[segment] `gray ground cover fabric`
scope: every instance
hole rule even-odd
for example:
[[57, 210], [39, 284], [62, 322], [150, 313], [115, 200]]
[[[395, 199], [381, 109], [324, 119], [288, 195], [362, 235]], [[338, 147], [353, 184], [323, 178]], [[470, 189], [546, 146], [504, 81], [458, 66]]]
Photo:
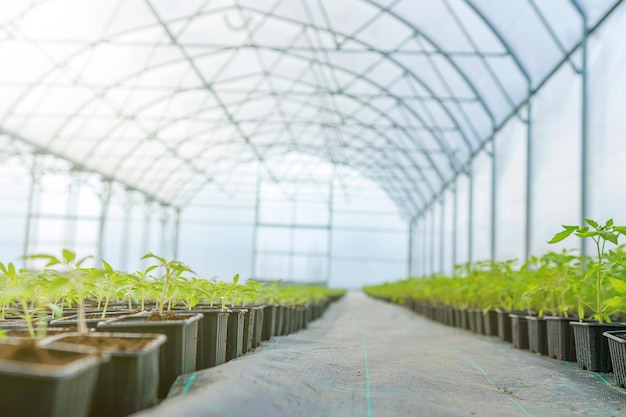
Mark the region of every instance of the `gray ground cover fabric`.
[[329, 308], [323, 317], [310, 324], [309, 328], [285, 337], [273, 338], [252, 353], [220, 366], [181, 377], [172, 388], [171, 397], [155, 408], [136, 414], [141, 417], [202, 416], [331, 416], [335, 417], [440, 416], [567, 416], [575, 415], [626, 416], [626, 391], [611, 385], [611, 376], [577, 370], [575, 364], [554, 360], [516, 349], [494, 337], [482, 336], [432, 322], [402, 307], [372, 299], [359, 292], [351, 292]]

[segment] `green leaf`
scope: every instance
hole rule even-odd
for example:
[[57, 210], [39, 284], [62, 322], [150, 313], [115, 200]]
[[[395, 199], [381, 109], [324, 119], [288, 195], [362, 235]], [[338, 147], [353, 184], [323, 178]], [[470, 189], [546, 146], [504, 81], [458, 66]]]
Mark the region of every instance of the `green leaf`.
[[594, 220], [587, 218], [582, 219], [588, 224], [592, 226], [593, 228], [598, 229], [598, 223]]
[[599, 233], [601, 238], [615, 244], [616, 245], [618, 245], [618, 234], [615, 234], [611, 232], [604, 231]]
[[576, 229], [568, 228], [566, 228], [566, 229], [554, 235], [554, 237], [547, 243], [552, 244], [557, 243], [563, 240], [571, 235]]
[[63, 249], [62, 251], [63, 259], [66, 264], [69, 264], [75, 260], [76, 256], [77, 255], [73, 252], [67, 249]]
[[147, 267], [145, 271], [144, 270], [144, 275], [146, 275], [155, 269], [158, 268], [158, 265], [152, 265], [148, 267]]
[[239, 274], [236, 274], [233, 278], [232, 282], [233, 282], [234, 285], [238, 285], [237, 284], [239, 280]]
[[614, 225], [613, 230], [623, 235], [626, 235], [626, 226], [615, 226]]
[[114, 271], [110, 264], [104, 260], [101, 260], [102, 263], [105, 271], [109, 273], [113, 272]]
[[583, 232], [579, 231], [576, 234], [578, 237], [583, 238], [598, 236], [599, 234], [599, 232], [595, 231], [587, 231]]
[[613, 226], [614, 224], [614, 223], [613, 219], [609, 219], [609, 221], [608, 219], [605, 225], [605, 228], [609, 228]]
[[626, 294], [626, 281], [616, 278], [610, 278], [610, 286], [618, 293], [622, 294]]

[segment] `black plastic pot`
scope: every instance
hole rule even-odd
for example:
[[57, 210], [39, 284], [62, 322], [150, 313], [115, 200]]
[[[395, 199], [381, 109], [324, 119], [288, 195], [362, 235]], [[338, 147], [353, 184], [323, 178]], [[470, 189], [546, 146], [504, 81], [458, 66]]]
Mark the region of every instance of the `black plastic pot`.
[[479, 334], [484, 334], [484, 326], [483, 313], [483, 309], [478, 308], [474, 310], [474, 320], [476, 321], [475, 332]]
[[601, 323], [590, 321], [585, 321], [581, 322], [573, 321], [569, 324], [573, 326], [576, 349], [576, 354], [578, 367], [585, 370], [596, 372], [611, 372], [612, 368], [611, 359], [608, 346], [608, 339], [602, 335], [607, 331], [614, 331], [626, 329], [626, 324], [616, 323]]
[[255, 326], [256, 310], [253, 308], [245, 309], [243, 335], [242, 353], [244, 354], [250, 351], [254, 348], [254, 330]]
[[498, 337], [502, 340], [506, 342], [512, 342], [512, 324], [511, 319], [507, 310], [500, 309], [496, 309], [497, 319], [498, 333]]
[[243, 354], [243, 338], [245, 314], [247, 310], [243, 309], [232, 309], [229, 314], [227, 330], [226, 352], [225, 359], [227, 361], [237, 358]]
[[523, 349], [529, 349], [528, 330], [528, 323], [525, 315], [522, 314], [510, 313], [512, 334], [512, 344], [514, 348]]
[[528, 331], [528, 338], [529, 350], [534, 353], [538, 353], [542, 355], [548, 355], [548, 351], [547, 322], [544, 318], [540, 318], [535, 316], [526, 316]]
[[616, 384], [622, 388], [626, 388], [626, 339], [622, 339], [626, 334], [626, 330], [622, 330], [618, 331], [608, 331], [603, 333], [603, 336], [607, 339], [613, 371], [615, 378]]
[[455, 312], [453, 307], [449, 305], [445, 307], [446, 311], [446, 324], [449, 326], [455, 326], [456, 323], [456, 319]]
[[131, 333], [154, 333], [166, 335], [167, 340], [160, 350], [159, 359], [159, 379], [158, 394], [159, 398], [165, 398], [172, 384], [179, 375], [195, 371], [196, 365], [198, 325], [203, 316], [202, 314], [179, 314], [181, 320], [153, 321], [146, 321], [147, 315], [135, 315], [109, 319], [99, 323], [96, 330], [100, 332]]
[[468, 308], [467, 311], [468, 320], [468, 324], [469, 330], [473, 332], [477, 332], [476, 323], [477, 322], [476, 317], [476, 309], [470, 308]]
[[[69, 345], [53, 348], [43, 347], [53, 355], [74, 356], [74, 360], [64, 365], [44, 365], [4, 360], [0, 360], [0, 407], [2, 417], [23, 417], [27, 416], [48, 417], [87, 417], [96, 382], [100, 364], [108, 360], [108, 356], [85, 353], [87, 350]], [[4, 341], [0, 345], [0, 349], [12, 343]]]
[[292, 311], [293, 313], [293, 308], [290, 306], [285, 306], [284, 308], [283, 327], [282, 325], [281, 335], [286, 335], [290, 333], [292, 324], [291, 324], [293, 316]]
[[[275, 335], [275, 330], [277, 322], [278, 310], [278, 306], [274, 305], [268, 305], [265, 307], [264, 314], [263, 327], [262, 336], [262, 340], [268, 340]], [[319, 306], [315, 304], [313, 311], [313, 317], [315, 318], [319, 317]]]
[[[156, 401], [159, 377], [159, 349], [166, 341], [166, 336], [159, 334], [116, 333], [92, 332], [88, 337], [97, 338], [117, 337], [122, 338], [144, 339], [146, 343], [142, 348], [134, 350], [107, 350], [111, 357], [110, 361], [102, 365], [99, 371], [89, 416], [94, 417], [123, 417], [153, 405]], [[48, 346], [54, 347], [58, 343], [64, 343], [65, 339], [80, 335], [76, 333], [65, 333], [46, 338], [43, 343]]]
[[570, 361], [576, 361], [576, 349], [573, 328], [569, 323], [576, 319], [560, 317], [546, 316], [546, 327], [548, 351], [548, 356], [559, 360]]
[[256, 310], [253, 334], [253, 343], [254, 347], [260, 346], [262, 339], [264, 322], [265, 306], [257, 306], [253, 308]]
[[496, 311], [491, 309], [486, 312], [483, 311], [483, 334], [490, 336], [498, 336], [498, 319]]
[[455, 309], [456, 318], [455, 319], [456, 326], [463, 329], [469, 330], [469, 324], [468, 313], [467, 309], [463, 307], [460, 307]]
[[273, 336], [280, 336], [282, 335], [282, 331], [285, 313], [285, 307], [283, 306], [278, 305], [277, 307], [276, 305], [276, 321]]
[[193, 310], [194, 313], [200, 313], [204, 316], [198, 325], [198, 331], [196, 355], [196, 370], [206, 369], [224, 363], [226, 359], [227, 328], [229, 312], [217, 308], [202, 308]]

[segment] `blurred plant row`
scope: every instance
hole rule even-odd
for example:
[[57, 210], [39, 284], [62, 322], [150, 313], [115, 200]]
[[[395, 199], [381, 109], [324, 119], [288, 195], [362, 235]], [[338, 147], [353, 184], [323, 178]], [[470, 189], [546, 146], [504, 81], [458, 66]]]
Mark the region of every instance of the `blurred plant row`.
[[[393, 301], [403, 303], [407, 296], [418, 301], [469, 308], [498, 309], [509, 311], [526, 311], [540, 316], [575, 317], [581, 320], [587, 318], [608, 323], [626, 313], [626, 249], [618, 244], [618, 238], [626, 233], [626, 228], [614, 225], [612, 219], [602, 225], [590, 219], [585, 219], [586, 227], [563, 226], [564, 230], [556, 234], [550, 243], [557, 243], [573, 234], [579, 238], [593, 241], [595, 245], [594, 257], [582, 256], [573, 251], [550, 252], [540, 257], [533, 257], [522, 263], [515, 260], [500, 262], [487, 261], [467, 263], [456, 267], [455, 276], [434, 275], [418, 278], [412, 277], [402, 281], [364, 288], [366, 292], [377, 297], [389, 298]], [[606, 243], [612, 244], [613, 249], [607, 248]]]
[[242, 283], [237, 275], [229, 282], [199, 277], [190, 267], [179, 261], [169, 261], [153, 254], [148, 254], [142, 258], [155, 261], [143, 271], [129, 272], [114, 269], [108, 262], [102, 261], [102, 267], [82, 267], [87, 258], [78, 259], [75, 253], [65, 249], [59, 257], [47, 254], [28, 255], [24, 258], [37, 259], [46, 265], [37, 270], [18, 269], [13, 263], [0, 264], [0, 322], [16, 317], [25, 321], [33, 337], [37, 331], [36, 323], [41, 323], [41, 331], [45, 333], [45, 320], [36, 320], [48, 317], [62, 317], [65, 310], [79, 308], [97, 309], [105, 317], [110, 306], [122, 306], [134, 311], [152, 310], [162, 312], [173, 308], [190, 310], [199, 305], [219, 307], [225, 309], [231, 306], [278, 304], [289, 306], [315, 303], [343, 291], [311, 286], [280, 286], [278, 281], [271, 283], [262, 283], [252, 280]]

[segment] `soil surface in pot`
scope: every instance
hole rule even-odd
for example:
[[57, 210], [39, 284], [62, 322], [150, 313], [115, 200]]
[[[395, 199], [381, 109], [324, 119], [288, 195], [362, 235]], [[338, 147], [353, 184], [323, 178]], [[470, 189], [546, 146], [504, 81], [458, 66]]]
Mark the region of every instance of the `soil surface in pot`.
[[188, 317], [180, 316], [182, 314], [170, 311], [169, 312], [165, 312], [162, 314], [157, 313], [159, 312], [154, 312], [147, 316], [145, 320], [147, 322], [170, 321], [178, 321], [183, 320]]
[[[9, 331], [5, 329], [7, 337], [12, 337], [29, 338], [31, 337], [30, 333], [27, 329], [13, 330]], [[55, 334], [66, 332], [77, 332], [76, 326], [68, 326], [66, 327], [55, 327], [53, 331], [47, 331], [46, 334], [48, 336]]]
[[152, 341], [152, 339], [137, 338], [107, 337], [74, 336], [73, 336], [68, 336], [59, 341], [65, 343], [76, 344], [93, 347], [102, 352], [111, 351], [128, 351], [139, 350]]
[[[101, 313], [94, 313], [92, 314], [88, 314], [84, 317], [87, 319], [99, 319], [103, 318]], [[104, 317], [115, 316], [119, 316], [120, 314], [119, 312], [111, 311], [106, 313]], [[132, 311], [128, 312], [123, 312], [124, 315], [134, 314], [138, 312], [139, 311]]]
[[35, 341], [27, 340], [14, 345], [0, 345], [0, 360], [16, 361], [37, 364], [58, 365], [56, 366], [64, 365], [76, 360], [78, 354], [71, 352], [67, 352], [42, 349], [37, 346]]

